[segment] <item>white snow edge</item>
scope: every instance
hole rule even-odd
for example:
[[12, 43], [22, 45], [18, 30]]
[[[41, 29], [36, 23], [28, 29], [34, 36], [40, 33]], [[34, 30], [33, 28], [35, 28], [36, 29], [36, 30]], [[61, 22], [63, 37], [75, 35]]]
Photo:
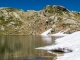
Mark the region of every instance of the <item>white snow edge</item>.
[[[66, 36], [63, 37], [55, 40], [55, 43], [57, 44], [48, 46], [36, 48], [37, 49], [41, 49], [46, 50], [50, 51], [48, 50], [53, 50], [61, 48], [64, 49], [62, 48], [71, 49], [73, 51], [69, 53], [65, 53], [64, 55], [64, 56], [59, 57], [55, 60], [80, 60], [80, 31], [76, 31], [78, 32], [75, 32]], [[64, 52], [68, 51], [66, 50], [64, 50]]]
[[65, 36], [70, 34], [63, 34], [69, 30], [70, 29], [64, 30], [66, 31], [61, 31], [57, 33], [53, 34], [47, 34], [51, 32], [52, 28], [49, 29], [41, 34], [41, 36]]

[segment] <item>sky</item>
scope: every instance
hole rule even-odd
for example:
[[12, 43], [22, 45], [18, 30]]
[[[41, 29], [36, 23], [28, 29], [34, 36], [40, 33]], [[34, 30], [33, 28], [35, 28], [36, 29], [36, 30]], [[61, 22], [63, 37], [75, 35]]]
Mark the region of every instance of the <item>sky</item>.
[[23, 9], [24, 11], [31, 10], [41, 10], [45, 7], [47, 6], [45, 5], [59, 5], [63, 6], [69, 10], [71, 11], [73, 11], [71, 10], [80, 12], [80, 7], [79, 7], [80, 5], [80, 1], [78, 0], [0, 0], [0, 7], [9, 7]]

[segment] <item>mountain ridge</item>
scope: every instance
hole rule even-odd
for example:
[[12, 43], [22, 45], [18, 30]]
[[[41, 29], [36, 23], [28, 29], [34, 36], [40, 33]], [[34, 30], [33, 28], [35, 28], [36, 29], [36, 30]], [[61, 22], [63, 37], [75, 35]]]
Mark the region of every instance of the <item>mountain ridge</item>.
[[70, 11], [64, 7], [62, 6], [52, 5], [54, 6], [50, 5], [47, 5], [46, 7], [39, 11], [31, 10], [27, 10], [26, 12], [21, 9], [12, 8], [8, 7], [10, 8], [1, 8], [0, 11], [0, 35], [39, 35], [46, 30], [50, 28], [54, 29], [53, 30], [53, 33], [59, 32], [61, 30], [65, 30], [69, 28], [71, 29], [66, 33], [71, 33], [76, 31], [79, 30], [80, 30], [80, 12]]

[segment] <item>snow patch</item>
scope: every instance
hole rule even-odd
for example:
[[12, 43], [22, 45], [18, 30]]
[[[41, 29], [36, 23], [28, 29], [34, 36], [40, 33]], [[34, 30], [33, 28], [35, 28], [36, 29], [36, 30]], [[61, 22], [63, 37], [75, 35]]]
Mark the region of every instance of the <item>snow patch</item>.
[[52, 28], [42, 33], [41, 35], [45, 36], [46, 35], [52, 30]]
[[51, 32], [52, 28], [49, 29], [41, 34], [43, 36], [48, 36], [46, 35], [51, 36], [65, 36], [70, 34], [66, 34], [67, 31], [71, 29], [64, 30], [66, 31], [61, 31], [57, 33], [53, 34], [48, 34]]
[[[80, 31], [76, 31], [78, 32], [75, 32], [66, 36], [55, 40], [55, 44], [47, 46], [36, 48], [37, 49], [41, 49], [50, 51], [52, 50], [55, 51], [53, 50], [62, 51], [64, 52], [64, 56], [61, 56], [56, 59], [59, 60], [80, 60]], [[52, 51], [52, 53], [53, 53], [53, 52]], [[69, 53], [66, 53], [67, 52]]]

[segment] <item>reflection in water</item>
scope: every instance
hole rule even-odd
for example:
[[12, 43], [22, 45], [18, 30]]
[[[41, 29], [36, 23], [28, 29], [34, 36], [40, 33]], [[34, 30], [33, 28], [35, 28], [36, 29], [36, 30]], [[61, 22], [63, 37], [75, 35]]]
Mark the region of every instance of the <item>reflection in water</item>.
[[42, 36], [43, 42], [44, 40], [47, 44], [51, 44], [52, 40], [51, 36]]
[[[45, 38], [50, 38], [48, 37], [44, 37], [42, 40], [41, 36], [0, 36], [0, 60], [35, 60], [42, 59], [40, 60], [45, 59], [47, 60], [48, 58], [51, 60], [53, 59], [53, 55], [46, 52], [47, 51], [41, 50], [35, 50], [35, 48], [43, 46], [47, 46], [45, 45], [50, 44], [54, 43], [52, 42], [54, 38], [51, 37], [49, 40], [50, 40], [50, 43], [47, 39], [47, 42]], [[50, 55], [50, 58], [49, 57]]]
[[47, 43], [45, 44], [53, 44], [53, 43], [56, 38], [51, 36], [45, 35], [47, 36], [42, 36], [42, 40], [45, 42]]
[[[20, 42], [18, 41], [15, 42], [15, 37], [13, 38], [14, 40], [13, 39], [12, 41], [10, 36], [0, 36], [0, 60], [8, 59], [12, 58], [14, 54], [13, 53], [20, 50], [21, 46]], [[8, 38], [7, 39], [7, 37], [8, 37]]]

